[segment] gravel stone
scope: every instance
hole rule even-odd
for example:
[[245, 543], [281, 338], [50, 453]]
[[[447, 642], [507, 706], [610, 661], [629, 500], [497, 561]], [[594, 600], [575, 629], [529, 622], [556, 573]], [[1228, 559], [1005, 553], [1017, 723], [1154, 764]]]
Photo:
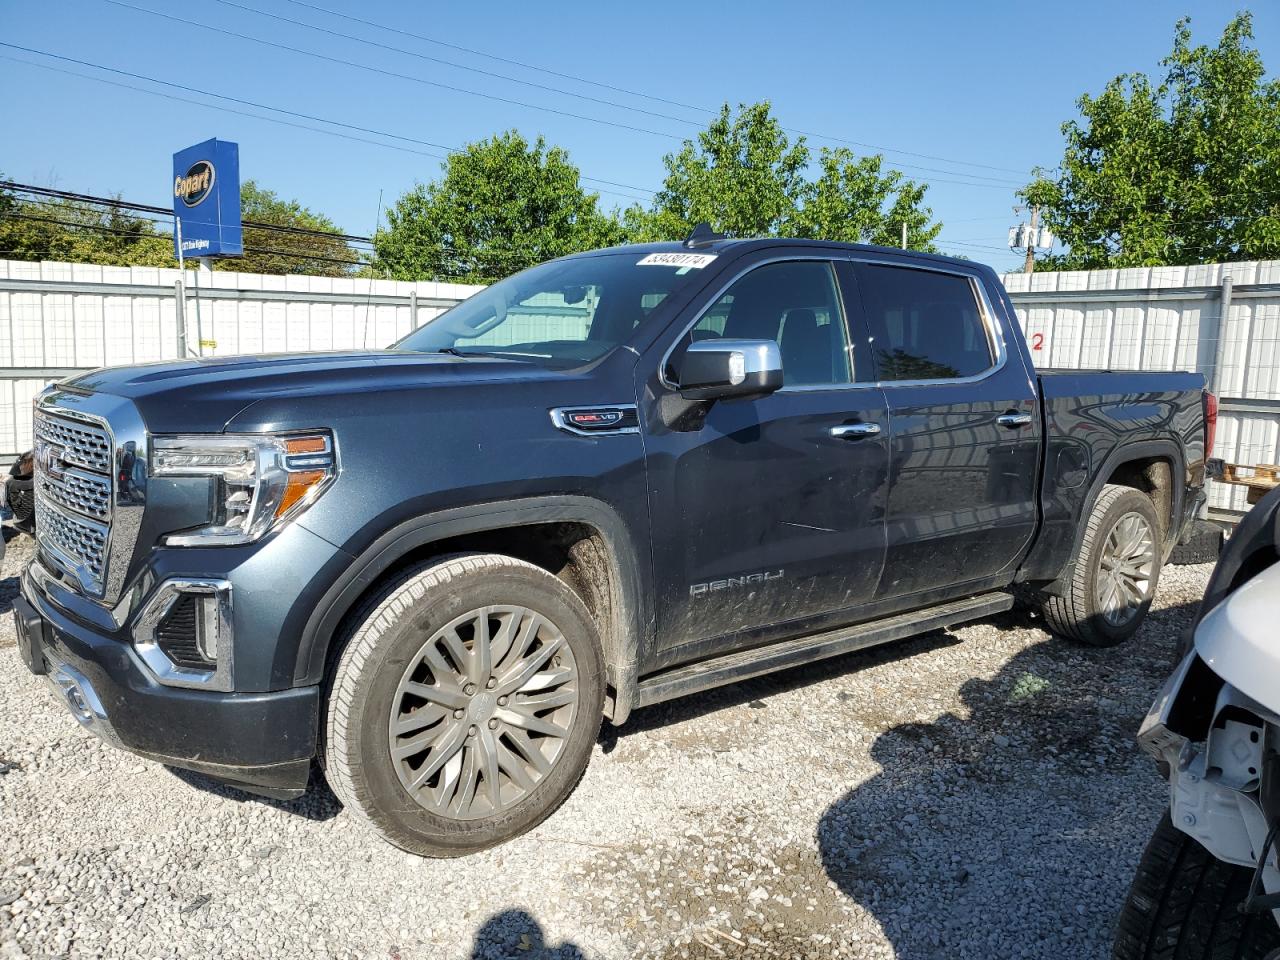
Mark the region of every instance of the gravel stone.
[[[433, 861], [407, 856], [356, 825], [321, 782], [293, 803], [271, 802], [107, 748], [73, 721], [42, 679], [28, 674], [17, 656], [11, 618], [0, 617], [0, 853], [0, 957], [173, 957], [598, 958], [1047, 958], [1067, 960], [1108, 956], [1113, 925], [1138, 858], [1165, 802], [1165, 786], [1133, 741], [1134, 732], [1172, 664], [1179, 634], [1191, 621], [1211, 567], [1166, 567], [1152, 615], [1135, 641], [1114, 650], [1088, 649], [1050, 636], [1022, 611], [639, 711], [623, 729], [605, 732], [581, 787], [551, 819], [523, 839], [462, 860]], [[0, 610], [7, 610], [32, 541], [23, 535], [10, 543], [0, 582]]]

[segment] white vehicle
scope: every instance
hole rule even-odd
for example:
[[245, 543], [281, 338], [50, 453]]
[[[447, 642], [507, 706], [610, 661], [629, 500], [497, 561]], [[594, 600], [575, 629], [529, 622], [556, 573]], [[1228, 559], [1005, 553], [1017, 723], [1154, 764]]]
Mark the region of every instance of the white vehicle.
[[1139, 731], [1139, 744], [1156, 759], [1170, 786], [1170, 804], [1142, 858], [1118, 924], [1114, 953], [1115, 960], [1244, 960], [1250, 958], [1280, 959], [1280, 612], [1280, 492], [1265, 496], [1238, 526], [1214, 572], [1195, 624], [1194, 644], [1166, 684]]

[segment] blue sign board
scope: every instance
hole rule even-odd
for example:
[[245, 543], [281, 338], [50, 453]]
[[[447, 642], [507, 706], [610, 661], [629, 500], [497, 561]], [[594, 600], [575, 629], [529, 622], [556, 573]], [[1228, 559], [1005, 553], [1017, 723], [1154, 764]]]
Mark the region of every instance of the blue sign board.
[[175, 253], [185, 257], [231, 257], [243, 255], [238, 150], [236, 143], [212, 139], [173, 154], [173, 207], [175, 219]]

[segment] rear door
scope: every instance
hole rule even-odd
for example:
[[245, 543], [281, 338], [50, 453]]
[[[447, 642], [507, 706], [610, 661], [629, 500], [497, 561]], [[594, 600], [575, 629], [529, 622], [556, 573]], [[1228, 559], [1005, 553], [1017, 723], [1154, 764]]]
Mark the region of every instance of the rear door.
[[1012, 344], [1006, 344], [1002, 328], [977, 275], [960, 270], [861, 262], [852, 265], [874, 345], [873, 358], [888, 409], [890, 440], [890, 486], [886, 515], [887, 546], [884, 568], [876, 594], [880, 600], [940, 589], [955, 593], [1008, 573], [1034, 536], [1040, 432], [1036, 386]]

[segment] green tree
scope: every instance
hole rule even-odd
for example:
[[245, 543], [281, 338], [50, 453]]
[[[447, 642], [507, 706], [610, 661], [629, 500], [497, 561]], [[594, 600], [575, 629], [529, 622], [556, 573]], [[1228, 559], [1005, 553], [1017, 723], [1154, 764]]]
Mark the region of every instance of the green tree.
[[126, 266], [176, 266], [172, 251], [172, 240], [165, 234], [159, 233], [151, 220], [126, 214], [121, 208], [60, 199], [32, 201], [22, 199], [8, 192], [0, 192], [0, 258], [36, 261], [42, 260]]
[[820, 174], [795, 218], [797, 237], [900, 247], [902, 240], [902, 224], [907, 224], [907, 245], [910, 249], [931, 252], [936, 250], [933, 242], [943, 225], [933, 220], [932, 209], [923, 205], [927, 185], [914, 183], [895, 169], [882, 173], [883, 159], [880, 155], [858, 157], [846, 148], [822, 151], [819, 162]]
[[725, 103], [720, 113], [695, 140], [686, 140], [681, 150], [663, 158], [668, 174], [650, 209], [633, 206], [622, 213], [622, 227], [631, 240], [683, 239], [697, 223], [706, 221], [716, 230], [733, 237], [787, 236], [900, 246], [902, 222], [908, 223], [908, 244], [915, 249], [929, 250], [941, 228], [923, 202], [927, 187], [906, 179], [899, 171], [885, 170], [881, 155], [859, 157], [845, 147], [820, 151], [815, 179], [810, 178], [812, 155], [802, 135], [791, 141], [766, 102], [739, 105], [736, 116]]
[[1158, 82], [1140, 73], [1118, 75], [1096, 97], [1086, 94], [1077, 102], [1082, 118], [1064, 123], [1065, 154], [1056, 176], [1042, 171], [1021, 193], [1026, 201], [1041, 205], [1044, 222], [1068, 248], [1066, 253], [1045, 260], [1052, 269], [1079, 269], [1280, 258], [1280, 80], [1268, 80], [1260, 54], [1252, 46], [1252, 16], [1243, 12], [1228, 24], [1216, 47], [1192, 45], [1189, 19], [1177, 22], [1172, 53], [1161, 62], [1165, 76]]
[[444, 163], [441, 181], [419, 185], [401, 197], [387, 213], [387, 226], [375, 233], [375, 269], [382, 275], [405, 280], [436, 276], [468, 282], [489, 282], [551, 258], [622, 241], [622, 224], [598, 210], [598, 195], [584, 191], [578, 171], [562, 148], [548, 147], [541, 137], [531, 143], [514, 130], [452, 153]]
[[306, 234], [252, 227], [244, 227], [244, 257], [216, 260], [215, 269], [272, 274], [298, 274], [328, 276], [345, 276], [352, 272], [352, 262], [358, 258], [341, 236], [342, 231], [328, 218], [312, 211], [295, 200], [282, 200], [275, 192], [261, 187], [252, 179], [241, 184], [241, 219], [287, 228], [310, 231]]
[[683, 239], [697, 222], [708, 222], [714, 230], [736, 237], [774, 236], [789, 232], [811, 186], [805, 176], [811, 155], [802, 136], [792, 143], [772, 114], [769, 102], [741, 105], [735, 117], [726, 102], [718, 116], [693, 140], [686, 140], [679, 152], [664, 157], [667, 174], [650, 210], [630, 209], [624, 216], [624, 224], [635, 239]]

